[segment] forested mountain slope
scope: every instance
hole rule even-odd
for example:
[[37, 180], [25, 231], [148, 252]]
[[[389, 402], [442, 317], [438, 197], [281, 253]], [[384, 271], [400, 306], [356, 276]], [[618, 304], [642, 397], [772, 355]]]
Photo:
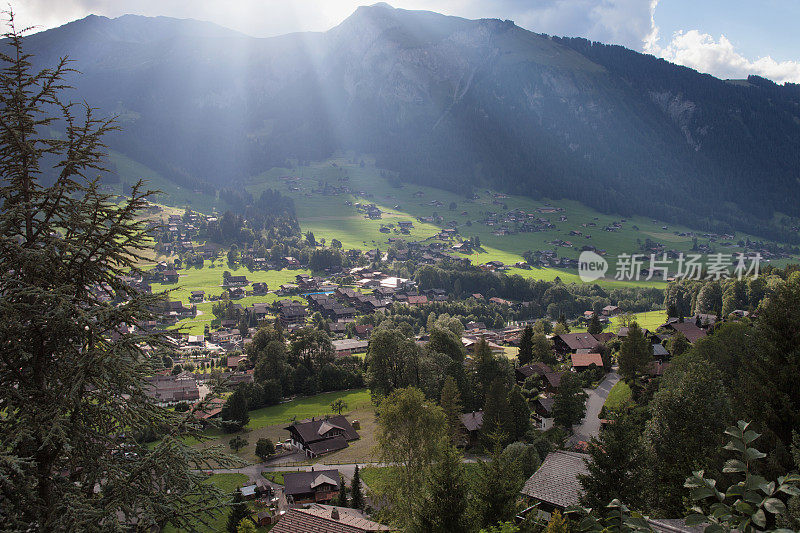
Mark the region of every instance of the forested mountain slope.
[[474, 188], [491, 187], [536, 197], [573, 198], [602, 211], [625, 215], [638, 213], [703, 229], [738, 229], [784, 241], [799, 240], [782, 215], [800, 217], [800, 89], [794, 85], [779, 86], [756, 77], [734, 84], [619, 47], [540, 35], [499, 20], [468, 20], [426, 12], [394, 9], [383, 3], [361, 8], [335, 28], [323, 33], [302, 33], [259, 39], [198, 21], [129, 16], [112, 19], [93, 16], [29, 37], [27, 45], [37, 64], [48, 65], [66, 53], [84, 75], [76, 78], [74, 95], [119, 116], [123, 130], [109, 141], [111, 147], [183, 186], [209, 192], [238, 183], [288, 159], [319, 160], [340, 149], [375, 154], [380, 166], [397, 172], [400, 181], [429, 184], [469, 194]]

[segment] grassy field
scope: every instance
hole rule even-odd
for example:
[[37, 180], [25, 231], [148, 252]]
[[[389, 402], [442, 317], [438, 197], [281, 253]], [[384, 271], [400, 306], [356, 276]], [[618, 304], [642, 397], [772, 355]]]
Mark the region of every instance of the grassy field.
[[607, 411], [613, 411], [617, 409], [627, 401], [631, 399], [631, 388], [623, 381], [618, 381], [612, 388], [604, 404]]
[[[294, 282], [297, 274], [310, 274], [310, 270], [302, 269], [262, 270], [250, 271], [244, 267], [231, 268], [223, 260], [219, 260], [214, 263], [207, 259], [201, 269], [195, 267], [179, 270], [179, 280], [177, 284], [170, 284], [152, 283], [152, 292], [169, 291], [170, 300], [180, 300], [187, 306], [191, 305], [188, 298], [193, 290], [205, 290], [207, 301], [209, 297], [221, 295], [225, 290], [222, 286], [223, 273], [227, 270], [234, 275], [245, 275], [250, 283], [259, 282], [266, 282], [270, 290], [277, 289], [280, 285]], [[212, 311], [213, 302], [208, 301], [197, 303], [198, 316], [180, 321], [174, 328], [180, 328], [187, 334], [198, 335], [203, 333], [205, 324], [210, 324], [214, 317]], [[277, 300], [285, 298], [303, 300], [298, 296], [284, 297], [272, 293], [260, 296], [247, 296], [234, 302], [246, 307], [255, 303], [272, 303]]]
[[[157, 190], [161, 192], [152, 201], [165, 202], [181, 208], [190, 207], [194, 210], [210, 214], [218, 209], [221, 213], [227, 208], [227, 204], [215, 195], [204, 194], [178, 185], [162, 176], [161, 174], [118, 152], [109, 149], [108, 160], [112, 168], [124, 183], [131, 185], [140, 179], [144, 180], [146, 189]], [[121, 190], [121, 183], [114, 186], [116, 192], [126, 192]]]
[[[490, 190], [477, 191], [479, 198], [473, 200], [439, 189], [409, 184], [394, 188], [383, 175], [392, 174], [375, 167], [371, 157], [335, 157], [292, 168], [273, 168], [248, 179], [247, 190], [256, 195], [267, 188], [276, 189], [294, 199], [302, 231], [313, 231], [318, 240], [339, 239], [346, 248], [366, 249], [378, 247], [386, 250], [390, 237], [421, 241], [436, 234], [445, 226], [455, 226], [464, 238], [478, 237], [482, 245], [479, 251], [467, 256], [476, 264], [498, 259], [509, 265], [522, 260], [522, 253], [528, 250], [555, 249], [559, 256], [577, 258], [582, 245], [592, 245], [605, 252], [611, 266], [600, 284], [609, 287], [637, 285], [660, 286], [664, 283], [620, 281], [614, 280], [616, 256], [622, 253], [641, 253], [640, 244], [649, 238], [679, 252], [691, 252], [692, 239], [675, 234], [690, 232], [691, 228], [679, 225], [666, 225], [662, 222], [639, 216], [625, 218], [600, 213], [574, 201], [551, 199], [534, 200], [526, 197], [502, 195]], [[150, 186], [165, 191], [159, 200], [174, 206], [189, 207], [205, 213], [220, 212], [228, 207], [219, 198], [177, 186], [153, 170], [142, 166], [121, 154], [113, 152], [108, 156], [123, 181], [130, 183], [139, 177], [148, 178]], [[559, 213], [541, 213], [555, 225], [555, 229], [541, 232], [494, 235], [494, 228], [478, 222], [491, 212], [502, 213], [506, 210], [522, 209], [530, 213], [546, 207], [559, 208]], [[512, 269], [511, 273], [537, 279], [551, 280], [557, 277], [566, 282], [579, 282], [577, 272], [546, 268], [528, 270]], [[370, 220], [348, 203], [375, 203], [384, 213], [381, 220]], [[723, 248], [700, 236], [698, 244], [709, 244], [716, 250], [731, 254], [740, 251], [736, 242], [746, 239], [761, 240], [739, 232], [731, 245]], [[328, 196], [313, 191], [319, 187], [319, 182], [348, 186], [353, 194]], [[396, 224], [401, 220], [414, 221], [414, 226], [409, 235], [400, 235]], [[435, 214], [443, 217], [443, 224], [421, 223], [415, 219]], [[573, 247], [556, 247], [549, 243], [557, 239], [573, 242]], [[616, 221], [623, 225], [617, 232], [603, 231], [604, 227]], [[390, 234], [380, 233], [382, 225], [390, 228]], [[569, 235], [573, 231], [580, 231], [582, 235]], [[789, 260], [776, 261], [779, 266]]]
[[[342, 413], [352, 422], [358, 419], [360, 426], [359, 433], [360, 439], [349, 443], [349, 447], [310, 461], [328, 463], [336, 462], [345, 463], [371, 461], [375, 443], [374, 436], [377, 426], [374, 409], [369, 393], [366, 389], [353, 390], [324, 393], [310, 397], [300, 398], [281, 404], [251, 411], [249, 424], [240, 434], [249, 443], [235, 454], [247, 462], [256, 463], [261, 461], [255, 454], [255, 445], [259, 438], [265, 437], [270, 439], [275, 443], [286, 439], [289, 435], [285, 429], [292, 421], [334, 414], [329, 404], [340, 398], [348, 405]], [[229, 442], [236, 434], [226, 434], [217, 429], [208, 429], [205, 434], [210, 438], [196, 445], [203, 447], [218, 445], [229, 451]]]
[[252, 429], [258, 429], [266, 426], [280, 424], [290, 424], [293, 418], [299, 420], [307, 418], [324, 416], [328, 414], [335, 414], [330, 407], [335, 400], [342, 399], [347, 405], [346, 411], [359, 409], [371, 404], [370, 393], [365, 389], [349, 391], [324, 393], [310, 397], [302, 398], [281, 404], [267, 407], [250, 412], [250, 422], [247, 426]]
[[[662, 310], [657, 310], [655, 311], [643, 312], [633, 314], [638, 325], [642, 328], [654, 331], [661, 325], [666, 322], [667, 318], [666, 311]], [[620, 316], [615, 316], [610, 319], [609, 331], [617, 332], [620, 326]]]
[[262, 476], [266, 479], [278, 484], [283, 485], [284, 483], [284, 473], [292, 471], [281, 471], [279, 472], [262, 472]]
[[[408, 185], [394, 189], [369, 158], [363, 158], [366, 165], [341, 157], [294, 168], [274, 168], [250, 179], [248, 190], [256, 195], [266, 188], [273, 188], [293, 197], [303, 231], [313, 231], [317, 239], [340, 239], [346, 248], [387, 248], [389, 237], [418, 241], [432, 236], [442, 229], [437, 225], [417, 222], [416, 217], [432, 216], [435, 212], [444, 219], [445, 225], [452, 222], [464, 238], [476, 236], [481, 240], [481, 251], [466, 256], [476, 264], [498, 259], [509, 265], [521, 260], [523, 251], [555, 248], [549, 242], [558, 239], [573, 242], [574, 248], [556, 247], [559, 256], [577, 258], [581, 245], [589, 244], [606, 251], [610, 266], [607, 278], [613, 278], [615, 271], [615, 257], [622, 253], [640, 253], [638, 243], [650, 238], [678, 251], [690, 252], [692, 244], [691, 238], [674, 234], [692, 231], [688, 227], [664, 224], [644, 217], [628, 217], [617, 232], [602, 231], [604, 227], [614, 221], [621, 221], [622, 217], [602, 214], [574, 201], [545, 199], [538, 201], [523, 197], [499, 195], [487, 190], [478, 191], [479, 199], [471, 200], [449, 192], [424, 186]], [[560, 212], [540, 215], [549, 219], [557, 228], [549, 231], [498, 236], [493, 234], [494, 228], [478, 222], [490, 212], [503, 213], [504, 205], [510, 210], [519, 208], [531, 213], [546, 207], [562, 208]], [[512, 273], [517, 273], [526, 277], [551, 280], [557, 276], [566, 282], [580, 281], [576, 272], [542, 268], [528, 270], [512, 269]], [[334, 185], [347, 185], [355, 194], [326, 196], [313, 191], [321, 180]], [[384, 213], [381, 220], [368, 220], [353, 206], [345, 203], [375, 203]], [[634, 282], [605, 279], [600, 282], [607, 287], [628, 286], [632, 284], [660, 286], [660, 282]], [[414, 220], [414, 227], [409, 235], [399, 235], [396, 224], [399, 220]], [[392, 227], [389, 235], [379, 232], [382, 225]], [[737, 252], [736, 244], [723, 249], [726, 253]], [[580, 231], [584, 236], [570, 235], [570, 231]], [[745, 234], [737, 234], [736, 240], [747, 238]], [[699, 244], [708, 243], [707, 239], [699, 238]], [[565, 221], [558, 220], [562, 214], [566, 217]]]
[[[206, 483], [213, 484], [227, 494], [231, 494], [238, 488], [247, 484], [248, 480], [247, 476], [243, 474], [214, 474], [207, 479]], [[204, 525], [198, 521], [195, 525], [196, 530], [202, 532], [216, 532], [225, 531], [229, 513], [229, 509], [223, 509], [218, 512], [211, 514], [206, 518], [208, 525]], [[164, 533], [180, 532], [185, 530], [169, 525], [162, 529]], [[267, 531], [267, 528], [259, 528], [258, 531]]]
[[[642, 328], [654, 331], [667, 320], [666, 310], [656, 310], [631, 314], [639, 325]], [[612, 317], [609, 321], [609, 324], [605, 327], [604, 331], [617, 333], [621, 325], [622, 315]], [[571, 332], [585, 332], [587, 327], [571, 327]]]

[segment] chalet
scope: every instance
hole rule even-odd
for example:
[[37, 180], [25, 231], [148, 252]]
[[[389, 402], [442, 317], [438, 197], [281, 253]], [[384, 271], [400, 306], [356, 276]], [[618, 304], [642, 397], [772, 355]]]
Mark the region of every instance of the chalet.
[[601, 353], [576, 353], [571, 355], [572, 368], [578, 371], [582, 371], [588, 369], [593, 365], [599, 368], [603, 368], [603, 361]]
[[252, 284], [252, 291], [254, 295], [264, 295], [268, 293], [268, 284], [265, 282], [256, 282]]
[[477, 445], [480, 433], [483, 423], [483, 410], [464, 414], [461, 415], [461, 431], [463, 438], [461, 443], [462, 445], [471, 447]]
[[269, 304], [265, 303], [255, 303], [245, 309], [246, 313], [256, 318], [256, 320], [262, 320], [266, 318], [270, 311]]
[[280, 317], [281, 323], [285, 326], [293, 324], [301, 324], [305, 322], [306, 314], [307, 316], [306, 308], [296, 302], [292, 302], [281, 306], [280, 313]]
[[413, 228], [413, 221], [400, 221], [399, 220], [398, 225], [401, 230], [405, 229], [406, 230]]
[[338, 470], [313, 470], [306, 472], [285, 472], [284, 477], [284, 493], [290, 504], [329, 502], [338, 496], [341, 484], [341, 478]]
[[428, 303], [428, 299], [427, 296], [423, 295], [409, 295], [408, 298], [408, 303], [411, 305], [416, 305]]
[[553, 394], [557, 392], [562, 378], [565, 373], [563, 372], [545, 372], [546, 386], [546, 392], [549, 394]]
[[610, 306], [605, 306], [602, 310], [602, 314], [605, 316], [614, 316], [619, 314], [623, 311], [617, 306], [609, 305]]
[[165, 270], [162, 275], [165, 283], [178, 283], [179, 279], [179, 273], [175, 270]]
[[554, 424], [553, 409], [555, 399], [551, 397], [539, 397], [536, 401], [534, 408], [535, 417], [539, 424], [539, 429], [543, 430], [547, 430], [553, 427]]
[[345, 357], [359, 353], [366, 353], [369, 344], [367, 340], [353, 339], [343, 339], [339, 340], [335, 340], [331, 341], [336, 357]]
[[683, 334], [690, 343], [694, 343], [700, 339], [707, 336], [707, 332], [699, 327], [694, 322], [675, 322], [664, 325], [664, 327]]
[[515, 368], [515, 375], [517, 383], [523, 383], [528, 378], [532, 376], [543, 376], [548, 373], [553, 373], [552, 369], [544, 363], [536, 362]]
[[313, 419], [296, 422], [285, 428], [290, 434], [290, 443], [311, 457], [315, 457], [348, 447], [348, 442], [359, 439], [359, 435], [343, 415], [336, 415], [325, 418]]
[[489, 303], [493, 303], [499, 305], [512, 306], [514, 302], [497, 297], [493, 297], [489, 298]]
[[288, 257], [284, 257], [284, 262], [287, 268], [292, 269], [298, 268], [300, 267], [300, 263], [296, 258], [289, 256]]
[[594, 350], [601, 344], [592, 334], [586, 333], [569, 333], [555, 336], [554, 339], [555, 350], [562, 354], [575, 353], [580, 349], [585, 349]]
[[206, 403], [203, 407], [203, 409], [198, 409], [201, 405], [199, 402], [193, 406], [197, 409], [193, 413], [194, 417], [201, 421], [219, 417], [225, 402], [225, 400], [221, 398], [214, 398]]
[[280, 285], [278, 293], [282, 295], [288, 295], [296, 293], [298, 290], [298, 286], [294, 284], [289, 283]]
[[244, 288], [240, 287], [232, 287], [227, 290], [229, 299], [241, 299], [246, 296], [246, 292]]
[[237, 369], [241, 365], [246, 365], [248, 361], [245, 355], [239, 356], [228, 356], [226, 359], [226, 366], [230, 369]]
[[670, 357], [670, 353], [662, 344], [656, 343], [657, 344], [652, 344], [653, 356], [656, 359], [662, 359]]
[[150, 376], [146, 378], [147, 384], [145, 391], [146, 395], [159, 404], [172, 404], [183, 401], [192, 402], [199, 400], [199, 389], [195, 377], [191, 373], [185, 372], [176, 376], [168, 375], [165, 376], [159, 375]]
[[186, 307], [179, 301], [168, 301], [165, 303], [166, 307], [166, 315], [173, 315], [179, 317], [193, 316], [196, 312], [196, 306], [193, 305], [190, 309]]
[[201, 290], [192, 290], [189, 299], [189, 301], [198, 303], [203, 301], [205, 297], [205, 291]]
[[555, 509], [562, 512], [569, 507], [579, 504], [583, 489], [578, 478], [579, 475], [588, 475], [588, 469], [586, 463], [590, 456], [586, 454], [558, 450], [548, 454], [537, 471], [526, 481], [521, 491], [522, 495], [528, 499], [531, 505], [538, 503], [538, 510], [541, 519], [548, 520]]
[[330, 533], [366, 533], [386, 531], [397, 531], [390, 527], [366, 519], [357, 510], [346, 508], [315, 505], [308, 508], [294, 508], [288, 509], [275, 526], [271, 529], [271, 533], [292, 533], [307, 532]]
[[246, 277], [247, 276], [239, 275], [236, 276], [232, 275], [225, 279], [222, 285], [227, 286], [243, 286], [249, 284], [249, 282]]
[[355, 332], [356, 336], [362, 339], [370, 337], [371, 333], [374, 328], [374, 326], [370, 324], [356, 324], [355, 327]]

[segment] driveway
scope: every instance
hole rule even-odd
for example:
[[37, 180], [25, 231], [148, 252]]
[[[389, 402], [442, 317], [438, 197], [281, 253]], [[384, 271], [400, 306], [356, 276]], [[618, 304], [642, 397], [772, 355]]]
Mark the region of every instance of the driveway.
[[586, 406], [586, 412], [582, 422], [572, 427], [573, 434], [568, 441], [568, 446], [572, 447], [582, 441], [588, 442], [593, 437], [598, 437], [600, 430], [600, 422], [599, 415], [603, 405], [611, 389], [619, 380], [619, 375], [613, 371], [605, 376], [604, 380], [600, 383], [596, 389], [583, 389], [587, 393]]

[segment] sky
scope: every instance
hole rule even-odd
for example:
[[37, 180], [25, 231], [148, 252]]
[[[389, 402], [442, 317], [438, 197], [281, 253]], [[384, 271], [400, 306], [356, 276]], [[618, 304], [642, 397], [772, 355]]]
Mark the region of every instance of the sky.
[[[607, 43], [619, 44], [723, 78], [743, 78], [750, 74], [756, 74], [776, 81], [800, 83], [800, 33], [796, 30], [800, 19], [800, 0], [407, 0], [393, 0], [388, 3], [398, 8], [423, 9], [469, 18], [496, 18], [513, 20], [517, 25], [535, 32], [563, 36], [579, 36]], [[129, 13], [151, 16], [167, 16], [211, 21], [256, 37], [264, 37], [299, 31], [324, 31], [338, 24], [359, 6], [374, 1], [336, 0], [10, 0], [19, 25], [47, 29], [92, 14], [114, 17]]]

